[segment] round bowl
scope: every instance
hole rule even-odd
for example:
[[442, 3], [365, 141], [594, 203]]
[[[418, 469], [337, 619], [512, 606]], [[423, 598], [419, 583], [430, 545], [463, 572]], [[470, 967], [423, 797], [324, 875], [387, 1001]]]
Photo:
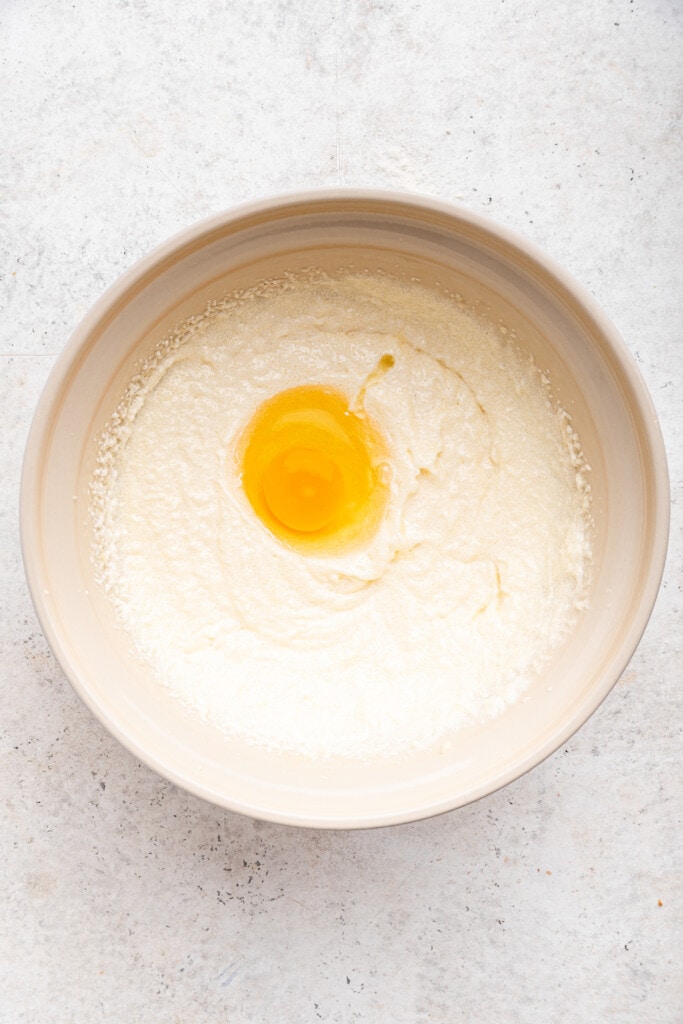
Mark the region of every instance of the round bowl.
[[[286, 196], [252, 204], [206, 220], [166, 242], [120, 278], [95, 305], [69, 341], [50, 376], [33, 421], [25, 455], [21, 501], [22, 550], [31, 593], [43, 630], [64, 672], [88, 707], [129, 750], [165, 777], [211, 802], [255, 817], [308, 827], [341, 828], [378, 826], [418, 819], [462, 806], [514, 780], [558, 748], [596, 709], [624, 670], [646, 626], [661, 581], [668, 536], [669, 495], [665, 454], [655, 411], [636, 366], [622, 340], [588, 294], [533, 245], [476, 214], [427, 199], [383, 192], [329, 191]], [[133, 656], [108, 602], [93, 580], [88, 492], [100, 434], [136, 365], [176, 324], [237, 287], [312, 264], [331, 269], [343, 264], [408, 274], [461, 293], [495, 321], [502, 319], [550, 376], [561, 404], [570, 414], [592, 469], [595, 568], [589, 608], [525, 697], [497, 718], [462, 731], [448, 750], [421, 751], [390, 762], [311, 761], [260, 750], [226, 737], [182, 708]]]

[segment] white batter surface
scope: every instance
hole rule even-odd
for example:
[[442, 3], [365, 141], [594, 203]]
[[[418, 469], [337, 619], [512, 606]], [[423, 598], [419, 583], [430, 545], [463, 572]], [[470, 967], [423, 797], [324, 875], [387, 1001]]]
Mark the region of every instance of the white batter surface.
[[[131, 384], [100, 442], [99, 464], [91, 487], [95, 567], [139, 658], [151, 664], [168, 692], [221, 729], [259, 745], [310, 756], [377, 757], [430, 746], [464, 725], [496, 715], [523, 695], [535, 673], [567, 633], [584, 604], [590, 544], [588, 468], [567, 416], [550, 400], [549, 383], [507, 334], [473, 316], [461, 302], [382, 276], [306, 272], [268, 283], [211, 307], [162, 343]], [[375, 535], [361, 548], [340, 556], [302, 555], [275, 538], [255, 515], [241, 488], [235, 444], [259, 404], [283, 389], [310, 384], [333, 387], [355, 400], [365, 385], [364, 408], [384, 434], [391, 456], [391, 494], [387, 515]], [[393, 355], [393, 368], [370, 379], [381, 357]]]

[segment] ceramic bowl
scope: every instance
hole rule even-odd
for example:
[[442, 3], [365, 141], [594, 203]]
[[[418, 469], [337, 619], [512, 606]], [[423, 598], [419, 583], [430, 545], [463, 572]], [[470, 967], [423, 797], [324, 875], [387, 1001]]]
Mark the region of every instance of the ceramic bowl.
[[[665, 456], [655, 411], [636, 366], [622, 340], [585, 290], [534, 246], [479, 215], [426, 199], [382, 192], [338, 191], [292, 195], [263, 201], [207, 219], [165, 243], [120, 278], [94, 306], [68, 342], [50, 377], [36, 411], [25, 455], [21, 502], [22, 546], [29, 585], [42, 628], [64, 672], [91, 711], [135, 755], [164, 776], [209, 801], [255, 817], [304, 826], [344, 828], [378, 826], [418, 819], [462, 806], [514, 780], [559, 747], [596, 709], [623, 672], [646, 626], [660, 584], [668, 536], [669, 493]], [[98, 436], [116, 405], [135, 366], [174, 325], [235, 288], [311, 264], [332, 269], [342, 264], [406, 274], [459, 291], [496, 321], [503, 320], [550, 375], [561, 404], [570, 413], [592, 469], [595, 567], [588, 610], [522, 701], [497, 718], [459, 733], [450, 748], [417, 753], [386, 762], [312, 761], [266, 752], [225, 737], [182, 708], [136, 660], [92, 574], [88, 487], [95, 464]]]

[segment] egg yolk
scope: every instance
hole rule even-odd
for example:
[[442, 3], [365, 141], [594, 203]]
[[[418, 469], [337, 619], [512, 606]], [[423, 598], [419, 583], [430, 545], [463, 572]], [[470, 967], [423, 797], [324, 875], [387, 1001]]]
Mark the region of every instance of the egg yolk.
[[386, 446], [378, 430], [366, 415], [353, 413], [345, 396], [332, 389], [305, 385], [279, 393], [258, 408], [239, 443], [242, 484], [254, 511], [276, 537], [301, 548], [344, 548], [368, 536], [378, 524], [388, 497], [388, 467]]

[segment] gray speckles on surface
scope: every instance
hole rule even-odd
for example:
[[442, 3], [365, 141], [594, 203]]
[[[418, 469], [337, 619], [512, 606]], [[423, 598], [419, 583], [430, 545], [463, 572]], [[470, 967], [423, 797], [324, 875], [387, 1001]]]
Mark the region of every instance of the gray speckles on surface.
[[[676, 104], [682, 24], [678, 7], [668, 0], [582, 0], [574, 4], [365, 1], [190, 3], [23, 0], [0, 13], [5, 59], [0, 70], [3, 100], [0, 363], [0, 535], [1, 837], [5, 909], [0, 926], [0, 1023], [157, 1022], [167, 1024], [315, 1022], [391, 1024], [518, 1024], [678, 1021], [683, 1010], [680, 940], [679, 784], [681, 544], [680, 131]], [[431, 821], [370, 833], [318, 833], [255, 822], [207, 806], [157, 777], [118, 745], [79, 702], [53, 660], [35, 619], [20, 566], [17, 506], [21, 455], [35, 402], [67, 335], [105, 287], [156, 243], [202, 216], [268, 192], [337, 184], [417, 189], [488, 214], [538, 242], [590, 289], [627, 339], [652, 392], [668, 446], [674, 498], [671, 549], [664, 584], [648, 629], [628, 670], [600, 710], [565, 748], [515, 784], [476, 805]]]

